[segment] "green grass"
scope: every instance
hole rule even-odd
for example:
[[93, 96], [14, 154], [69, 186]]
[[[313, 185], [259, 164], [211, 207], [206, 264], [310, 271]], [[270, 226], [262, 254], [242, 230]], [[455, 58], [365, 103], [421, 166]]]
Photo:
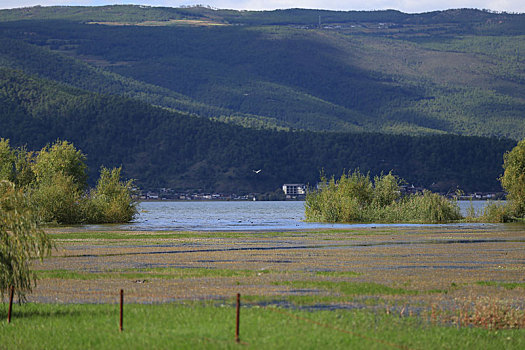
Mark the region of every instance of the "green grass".
[[493, 286], [502, 287], [508, 290], [511, 290], [517, 288], [525, 288], [525, 283], [509, 282], [505, 282], [485, 281], [479, 281], [475, 283], [482, 286]]
[[213, 269], [199, 268], [184, 269], [172, 268], [153, 268], [149, 269], [143, 269], [137, 270], [133, 269], [125, 270], [118, 270], [103, 272], [90, 272], [74, 271], [62, 269], [56, 270], [42, 270], [36, 271], [37, 275], [40, 279], [92, 280], [101, 279], [151, 279], [155, 278], [166, 279], [179, 279], [205, 277], [235, 277], [254, 276], [261, 273], [268, 273], [271, 271], [265, 270], [256, 271], [252, 270]]
[[[517, 349], [525, 347], [525, 330], [490, 331], [477, 328], [458, 328], [449, 326], [433, 325], [414, 317], [403, 317], [360, 310], [321, 311], [314, 312], [268, 307], [245, 307], [241, 308], [240, 344], [234, 343], [235, 309], [231, 304], [216, 306], [209, 304], [196, 303], [192, 305], [169, 304], [155, 305], [124, 305], [124, 332], [118, 332], [118, 306], [105, 304], [99, 305], [86, 305], [28, 304], [21, 306], [15, 305], [12, 323], [8, 325], [5, 320], [0, 323], [0, 339], [3, 349], [145, 349], [232, 349], [239, 348], [272, 349], [381, 349], [389, 348], [430, 349], [456, 348], [467, 349]], [[5, 318], [5, 307], [1, 315]]]

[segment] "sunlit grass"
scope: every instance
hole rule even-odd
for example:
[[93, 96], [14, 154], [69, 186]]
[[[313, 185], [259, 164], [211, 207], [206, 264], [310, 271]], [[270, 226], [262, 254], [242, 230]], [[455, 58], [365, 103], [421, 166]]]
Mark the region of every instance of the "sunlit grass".
[[206, 277], [246, 277], [269, 273], [271, 271], [265, 270], [258, 271], [250, 270], [217, 269], [195, 268], [186, 268], [182, 269], [174, 268], [151, 268], [149, 269], [136, 269], [118, 270], [103, 272], [93, 272], [75, 271], [62, 269], [56, 270], [42, 270], [36, 271], [37, 275], [40, 279], [89, 280], [106, 279], [151, 279], [155, 278], [162, 279], [180, 279]]
[[147, 305], [132, 304], [124, 306], [124, 331], [118, 332], [118, 305], [101, 304], [95, 305], [83, 305], [29, 304], [15, 307], [12, 324], [7, 324], [4, 320], [0, 326], [0, 339], [4, 349], [84, 349], [88, 348], [105, 349], [226, 349], [237, 348], [276, 349], [381, 349], [390, 348], [415, 349], [522, 349], [525, 345], [525, 330], [500, 330], [496, 332], [480, 328], [450, 326], [423, 321], [419, 318], [361, 310], [305, 311], [282, 308], [245, 305], [241, 308], [240, 344], [235, 343], [235, 307], [229, 302], [221, 305], [206, 303]]

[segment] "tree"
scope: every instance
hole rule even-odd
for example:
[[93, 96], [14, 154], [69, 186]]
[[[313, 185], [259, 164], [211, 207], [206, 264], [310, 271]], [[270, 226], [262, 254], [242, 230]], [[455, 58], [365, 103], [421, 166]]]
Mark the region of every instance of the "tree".
[[31, 194], [34, 203], [42, 222], [52, 222], [70, 224], [80, 223], [82, 220], [82, 214], [85, 198], [84, 194], [87, 187], [86, 158], [84, 154], [70, 143], [66, 141], [57, 140], [54, 144], [45, 146], [38, 154], [33, 165], [33, 169], [36, 181]]
[[39, 184], [31, 190], [31, 198], [40, 221], [44, 223], [75, 224], [81, 223], [83, 218], [82, 216], [85, 200], [85, 198], [72, 177], [59, 172], [54, 174], [44, 182]]
[[66, 176], [71, 176], [73, 182], [79, 190], [85, 190], [87, 185], [87, 175], [86, 157], [81, 151], [76, 149], [73, 144], [66, 141], [57, 140], [51, 146], [47, 145], [38, 153], [33, 168], [36, 178], [37, 183], [41, 184], [51, 180], [58, 172]]
[[6, 180], [0, 180], [0, 289], [2, 296], [13, 286], [17, 292], [18, 296], [23, 300], [26, 292], [30, 292], [36, 280], [36, 276], [30, 269], [31, 259], [38, 258], [42, 259], [50, 254], [52, 246], [50, 238], [37, 224], [37, 218], [28, 199], [24, 194], [21, 189], [17, 189], [13, 183]]
[[507, 198], [509, 202], [509, 208], [513, 216], [520, 218], [525, 217], [525, 140], [522, 140], [510, 151], [505, 154], [503, 168], [505, 169], [501, 181], [502, 186], [508, 193]]
[[128, 222], [132, 220], [136, 213], [136, 204], [132, 195], [133, 180], [129, 180], [125, 182], [120, 181], [121, 167], [117, 168], [109, 169], [102, 167], [96, 188], [92, 191], [87, 206], [87, 221], [95, 223], [113, 223]]
[[400, 184], [401, 180], [390, 172], [386, 175], [376, 176], [374, 178], [374, 195], [373, 202], [376, 206], [380, 207], [384, 207], [389, 205], [396, 201], [400, 198], [401, 194], [400, 189]]
[[24, 148], [12, 149], [9, 144], [9, 140], [7, 139], [0, 138], [0, 180], [7, 180], [13, 182], [18, 187], [28, 187], [34, 180], [34, 174], [31, 166], [31, 162], [33, 157], [33, 153], [28, 151]]

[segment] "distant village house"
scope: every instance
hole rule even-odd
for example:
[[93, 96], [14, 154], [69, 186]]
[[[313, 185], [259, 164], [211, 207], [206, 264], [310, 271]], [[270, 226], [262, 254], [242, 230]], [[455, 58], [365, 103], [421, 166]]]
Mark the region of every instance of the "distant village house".
[[304, 184], [284, 184], [282, 187], [287, 199], [292, 199], [304, 196], [306, 195], [306, 185]]

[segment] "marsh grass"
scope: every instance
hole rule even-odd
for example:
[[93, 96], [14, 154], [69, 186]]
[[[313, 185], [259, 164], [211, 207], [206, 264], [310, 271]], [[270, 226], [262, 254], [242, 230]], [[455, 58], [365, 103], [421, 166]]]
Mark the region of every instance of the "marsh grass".
[[491, 330], [512, 329], [520, 329], [525, 330], [525, 311], [511, 302], [487, 297], [479, 297], [458, 301], [453, 309], [441, 309], [434, 305], [431, 310], [430, 319], [433, 323], [453, 324], [459, 327], [478, 327]]
[[503, 223], [508, 222], [515, 221], [512, 217], [510, 209], [507, 203], [499, 202], [492, 202], [492, 201], [479, 210], [475, 210], [472, 203], [467, 209], [467, 215], [465, 219], [468, 222], [480, 222]]

